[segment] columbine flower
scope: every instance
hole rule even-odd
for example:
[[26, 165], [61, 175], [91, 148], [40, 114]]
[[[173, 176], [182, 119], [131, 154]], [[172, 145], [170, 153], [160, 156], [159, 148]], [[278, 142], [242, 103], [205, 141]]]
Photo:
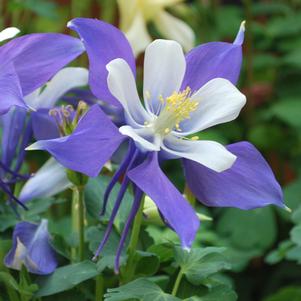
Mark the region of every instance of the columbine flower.
[[255, 147], [246, 142], [236, 143], [226, 148], [215, 142], [190, 138], [193, 134], [215, 125], [235, 119], [245, 103], [245, 97], [234, 86], [238, 78], [241, 64], [241, 49], [244, 33], [243, 23], [234, 43], [212, 42], [197, 47], [189, 52], [185, 57], [179, 44], [173, 41], [159, 40], [153, 42], [146, 48], [144, 67], [144, 108], [141, 103], [135, 85], [135, 71], [134, 58], [129, 45], [123, 34], [112, 26], [96, 20], [82, 19], [75, 19], [68, 25], [79, 33], [85, 45], [90, 61], [90, 86], [96, 96], [112, 104], [123, 107], [127, 124], [117, 128], [106, 116], [98, 106], [93, 106], [79, 122], [77, 127], [71, 135], [57, 139], [36, 142], [28, 149], [45, 149], [66, 167], [95, 177], [124, 139], [130, 140], [128, 153], [113, 177], [104, 195], [104, 205], [112, 189], [122, 174], [125, 174], [105, 235], [95, 255], [97, 256], [107, 240], [124, 194], [129, 185], [133, 183], [135, 195], [132, 208], [122, 233], [115, 264], [118, 270], [120, 254], [132, 221], [139, 207], [143, 192], [154, 201], [166, 222], [179, 236], [183, 248], [190, 248], [199, 225], [199, 221], [193, 209], [160, 169], [159, 163], [164, 159], [183, 158], [187, 183], [200, 201], [209, 206], [230, 206], [242, 209], [248, 209], [265, 206], [271, 204], [284, 207], [281, 189], [268, 165]]
[[46, 33], [48, 34], [29, 34], [12, 40], [0, 47], [0, 115], [7, 113], [12, 106], [17, 106], [29, 109], [24, 101], [24, 97], [28, 95], [45, 83], [63, 67], [83, 52], [83, 46], [80, 40], [63, 34]]
[[159, 31], [164, 37], [177, 41], [183, 46], [186, 51], [190, 50], [194, 45], [194, 34], [192, 29], [184, 22], [164, 10], [176, 4], [183, 2], [183, 0], [162, 0], [158, 1], [148, 0], [118, 0], [121, 22], [120, 27], [125, 33], [134, 51], [135, 55], [137, 55], [143, 51], [152, 40], [147, 29], [147, 25], [149, 22], [153, 22]]
[[[26, 179], [26, 177], [19, 175], [19, 172], [25, 157], [25, 148], [34, 135], [36, 139], [55, 138], [59, 136], [58, 130], [53, 118], [49, 114], [49, 109], [53, 108], [61, 97], [70, 90], [76, 87], [86, 86], [88, 81], [88, 71], [83, 68], [68, 67], [61, 70], [44, 86], [37, 89], [32, 93], [25, 97], [24, 101], [27, 106], [36, 110], [29, 115], [24, 108], [17, 107], [11, 108], [9, 112], [1, 116], [2, 126], [0, 173], [0, 187], [10, 199], [17, 201], [21, 205], [33, 197], [50, 196], [55, 192], [59, 192], [58, 188], [65, 188], [69, 183], [66, 178], [61, 175], [64, 173], [64, 168], [56, 162], [51, 162], [51, 164], [47, 164], [42, 173], [38, 173], [22, 190], [22, 198], [21, 203], [13, 194], [10, 188], [10, 185], [21, 179]], [[40, 179], [44, 179], [47, 175], [51, 180], [42, 183], [47, 183], [48, 185], [41, 185]], [[52, 177], [50, 173], [56, 170], [61, 176]], [[52, 185], [57, 188], [53, 189]]]
[[36, 274], [50, 274], [55, 270], [57, 263], [54, 252], [49, 242], [50, 239], [47, 227], [48, 221], [44, 219], [38, 225], [28, 222], [21, 222], [16, 225], [13, 234], [13, 246], [6, 256], [4, 261], [6, 266], [13, 269], [20, 270], [23, 264], [29, 272]]

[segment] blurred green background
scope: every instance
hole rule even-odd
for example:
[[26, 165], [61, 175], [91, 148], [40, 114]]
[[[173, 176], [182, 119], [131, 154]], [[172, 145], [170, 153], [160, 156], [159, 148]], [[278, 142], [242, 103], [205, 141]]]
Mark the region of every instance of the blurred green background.
[[[197, 240], [210, 245], [226, 246], [228, 255], [234, 267], [230, 275], [235, 284], [240, 301], [301, 301], [301, 295], [301, 74], [301, 0], [263, 1], [241, 1], [196, 0], [185, 2], [170, 8], [171, 12], [187, 22], [194, 30], [196, 37], [196, 44], [215, 40], [232, 41], [236, 34], [242, 20], [246, 20], [246, 39], [244, 45], [244, 62], [239, 87], [247, 95], [248, 103], [237, 121], [208, 130], [202, 135], [225, 144], [247, 139], [259, 148], [273, 168], [277, 178], [284, 189], [286, 205], [292, 209], [292, 214], [271, 207], [245, 212], [234, 209], [217, 209], [209, 211], [214, 219], [213, 223], [204, 223]], [[78, 16], [99, 18], [118, 26], [119, 16], [115, 0], [87, 0], [83, 1], [53, 0], [0, 0], [0, 27], [15, 26], [21, 28], [22, 34], [36, 32], [59, 32], [70, 33], [65, 24], [71, 19]], [[179, 166], [173, 164], [167, 168], [181, 186], [182, 179], [177, 171]], [[154, 39], [160, 35], [151, 24], [149, 29]], [[87, 61], [83, 56], [75, 64], [86, 65]], [[137, 63], [143, 63], [140, 56]]]

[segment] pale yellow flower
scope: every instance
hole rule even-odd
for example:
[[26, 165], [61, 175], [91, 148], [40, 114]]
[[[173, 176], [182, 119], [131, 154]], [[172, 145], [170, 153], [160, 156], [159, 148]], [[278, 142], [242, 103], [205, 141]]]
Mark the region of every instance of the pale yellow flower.
[[190, 50], [194, 45], [194, 32], [186, 23], [170, 14], [165, 9], [184, 1], [182, 0], [118, 0], [120, 15], [120, 28], [125, 32], [127, 37], [131, 44], [136, 56], [140, 53], [144, 51], [146, 47], [152, 40], [147, 30], [147, 23], [151, 22], [154, 23], [159, 32], [166, 38], [179, 42], [186, 51]]

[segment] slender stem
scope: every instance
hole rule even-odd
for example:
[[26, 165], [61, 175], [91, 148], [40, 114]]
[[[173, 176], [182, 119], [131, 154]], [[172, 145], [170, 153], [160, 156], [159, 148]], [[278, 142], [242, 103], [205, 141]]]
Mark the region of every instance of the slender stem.
[[128, 282], [132, 280], [135, 270], [134, 262], [135, 260], [135, 255], [139, 239], [139, 236], [143, 218], [144, 197], [143, 195], [140, 205], [140, 206], [134, 220], [129, 244], [128, 249], [128, 258], [126, 268], [123, 279], [123, 282]]
[[144, 200], [144, 196], [140, 204], [140, 206], [136, 215], [133, 223], [133, 227], [132, 231], [128, 248], [128, 252], [129, 256], [132, 256], [136, 251], [137, 246], [139, 238], [140, 230], [142, 222], [143, 212]]
[[180, 269], [175, 282], [172, 290], [172, 296], [176, 296], [177, 293], [181, 282], [182, 278], [184, 274], [182, 268]]
[[102, 274], [98, 274], [100, 275], [97, 275], [95, 281], [96, 279], [95, 296], [95, 301], [101, 301], [103, 300], [104, 290], [104, 279]]
[[82, 261], [84, 258], [84, 227], [85, 217], [84, 194], [84, 187], [82, 186], [74, 186], [72, 190], [73, 190], [72, 201], [72, 224], [73, 232], [78, 238], [78, 250], [75, 249], [77, 248], [72, 248], [71, 253], [72, 261]]
[[79, 257], [80, 261], [84, 260], [84, 255], [85, 239], [84, 235], [85, 219], [85, 212], [84, 195], [84, 191], [83, 187], [80, 187], [79, 190]]

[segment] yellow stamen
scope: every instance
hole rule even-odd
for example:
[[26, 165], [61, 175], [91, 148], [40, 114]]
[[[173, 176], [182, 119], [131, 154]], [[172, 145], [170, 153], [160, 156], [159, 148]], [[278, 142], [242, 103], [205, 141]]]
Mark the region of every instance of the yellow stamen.
[[196, 110], [198, 106], [198, 101], [192, 100], [191, 97], [192, 92], [190, 87], [187, 87], [186, 89], [180, 92], [174, 92], [171, 96], [164, 98], [161, 94], [159, 97], [160, 103], [165, 106], [160, 113], [156, 121], [155, 126], [155, 130], [160, 133], [165, 134], [165, 135], [171, 132], [172, 128], [179, 132], [181, 131], [180, 124], [183, 120], [190, 118], [190, 114]]

